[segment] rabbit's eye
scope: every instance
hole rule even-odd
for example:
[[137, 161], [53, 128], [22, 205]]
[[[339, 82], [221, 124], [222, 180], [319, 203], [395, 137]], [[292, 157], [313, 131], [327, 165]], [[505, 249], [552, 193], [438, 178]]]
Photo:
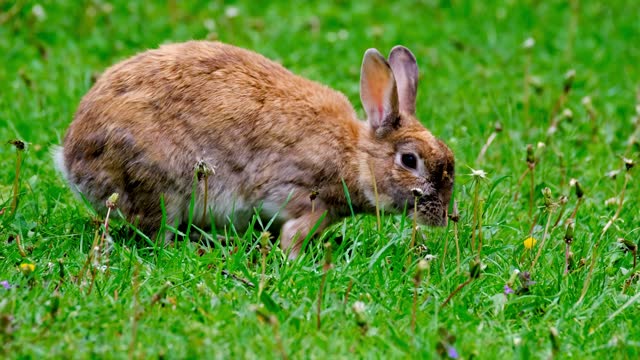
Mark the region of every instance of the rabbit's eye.
[[416, 155], [409, 153], [404, 153], [406, 154], [402, 154], [401, 158], [402, 164], [408, 168], [412, 169], [416, 169], [417, 167], [417, 159]]

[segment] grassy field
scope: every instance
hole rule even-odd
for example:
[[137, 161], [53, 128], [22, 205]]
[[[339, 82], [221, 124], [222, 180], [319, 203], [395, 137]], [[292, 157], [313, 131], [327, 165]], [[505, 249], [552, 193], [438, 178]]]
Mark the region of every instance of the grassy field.
[[[640, 69], [640, 8], [636, 0], [607, 1], [401, 1], [239, 2], [231, 5], [218, 1], [15, 1], [0, 1], [0, 210], [0, 349], [2, 358], [390, 358], [639, 358], [640, 350], [639, 272], [633, 261], [640, 233], [638, 168], [629, 168], [639, 155]], [[455, 194], [461, 219], [443, 229], [421, 229], [414, 235], [409, 217], [383, 215], [380, 229], [374, 216], [359, 216], [342, 221], [312, 242], [300, 259], [289, 263], [276, 245], [269, 253], [259, 250], [261, 233], [233, 234], [234, 245], [212, 247], [183, 241], [167, 249], [137, 238], [115, 217], [108, 228], [115, 241], [109, 255], [93, 256], [91, 243], [105, 231], [91, 211], [74, 197], [55, 171], [48, 153], [51, 145], [59, 144], [81, 98], [104, 68], [139, 51], [186, 39], [217, 39], [260, 52], [302, 75], [345, 92], [362, 115], [358, 92], [359, 70], [363, 51], [374, 46], [386, 54], [393, 45], [404, 44], [417, 54], [421, 75], [418, 98], [418, 118], [453, 149], [457, 161]], [[17, 155], [21, 156], [17, 209], [12, 207]], [[567, 258], [567, 227], [571, 216], [575, 227]], [[8, 140], [26, 141], [26, 150], [18, 151]], [[324, 266], [330, 251], [333, 267]], [[322, 325], [318, 329], [318, 298]], [[527, 144], [533, 145], [527, 163]]]

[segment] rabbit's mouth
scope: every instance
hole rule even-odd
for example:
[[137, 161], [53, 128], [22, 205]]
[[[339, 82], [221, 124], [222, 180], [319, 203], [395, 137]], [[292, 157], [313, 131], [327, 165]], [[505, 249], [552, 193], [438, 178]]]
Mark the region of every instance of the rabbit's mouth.
[[[448, 209], [439, 198], [433, 198], [423, 197], [418, 200], [417, 209], [417, 220], [420, 224], [437, 227], [446, 226], [448, 222]], [[413, 209], [410, 208], [409, 215], [413, 217]]]

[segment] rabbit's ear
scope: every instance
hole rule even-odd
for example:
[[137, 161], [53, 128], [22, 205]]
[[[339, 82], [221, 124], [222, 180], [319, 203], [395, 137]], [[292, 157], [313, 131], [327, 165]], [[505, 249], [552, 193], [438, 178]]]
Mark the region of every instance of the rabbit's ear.
[[410, 50], [400, 45], [393, 47], [389, 55], [389, 63], [396, 81], [399, 101], [399, 110], [415, 116], [418, 75], [418, 69], [416, 59]]
[[396, 87], [396, 82], [392, 70], [383, 55], [375, 49], [369, 49], [365, 52], [361, 70], [360, 91], [361, 100], [371, 126], [375, 131], [384, 130], [379, 133], [383, 133], [398, 126], [399, 118], [399, 110], [398, 95]]

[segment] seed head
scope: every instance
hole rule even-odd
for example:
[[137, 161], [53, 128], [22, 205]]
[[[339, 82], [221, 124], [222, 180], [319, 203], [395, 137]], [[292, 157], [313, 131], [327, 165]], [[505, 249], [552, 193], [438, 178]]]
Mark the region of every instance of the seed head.
[[476, 279], [480, 277], [482, 268], [482, 265], [480, 261], [476, 259], [470, 261], [469, 266], [469, 274], [471, 279]]
[[529, 76], [528, 83], [533, 87], [536, 92], [541, 93], [543, 89], [543, 83], [542, 79], [538, 76], [531, 75], [533, 76]]
[[526, 161], [530, 166], [534, 164], [535, 164], [535, 156], [533, 146], [530, 144], [528, 144], [526, 150]]
[[195, 168], [196, 176], [199, 181], [203, 178], [215, 174], [215, 168], [214, 166], [210, 166], [205, 160], [201, 159], [196, 162]]
[[487, 179], [487, 172], [483, 171], [485, 170], [477, 169], [472, 169], [471, 168], [472, 172], [470, 175], [475, 179], [473, 180], [482, 180]]
[[560, 205], [564, 205], [568, 203], [568, 197], [566, 195], [562, 195], [562, 197], [561, 195], [558, 201]]
[[106, 205], [109, 209], [113, 209], [117, 207], [117, 203], [119, 199], [119, 195], [118, 193], [114, 193], [107, 199], [106, 204]]
[[620, 170], [612, 170], [606, 173], [605, 172], [605, 176], [611, 178], [613, 180], [615, 180], [617, 176], [620, 172]]
[[[424, 259], [419, 262], [418, 266], [421, 266], [422, 261], [426, 262], [426, 263], [433, 261], [437, 258], [437, 256], [432, 254], [428, 254], [426, 255], [425, 255]], [[428, 265], [427, 263], [426, 265], [424, 266]], [[425, 268], [426, 270], [426, 267]]]
[[316, 199], [319, 194], [319, 191], [315, 188], [311, 190], [309, 197], [312, 202]]
[[564, 239], [566, 244], [569, 245], [573, 242], [574, 236], [575, 223], [572, 219], [568, 219], [570, 220], [567, 220], [567, 225], [565, 234]]
[[625, 169], [628, 171], [632, 168], [633, 168], [635, 164], [633, 160], [634, 159], [624, 158], [623, 159], [625, 165]]
[[456, 223], [460, 220], [460, 216], [458, 210], [458, 205], [457, 200], [454, 200], [452, 212], [449, 215], [450, 220], [455, 223]]
[[259, 241], [260, 239], [260, 244], [262, 251], [268, 251], [269, 246], [271, 237], [271, 233], [268, 231], [264, 231], [260, 234]]
[[552, 195], [551, 191], [549, 187], [546, 187], [542, 189], [542, 192], [544, 200], [545, 207], [549, 208], [553, 206], [554, 205], [553, 202]]
[[570, 70], [566, 72], [564, 76], [563, 90], [566, 94], [570, 91], [574, 81], [576, 73], [574, 69], [570, 69]]
[[628, 251], [634, 253], [637, 251], [637, 245], [630, 241], [623, 238], [619, 238], [618, 241], [626, 251]]
[[562, 115], [564, 118], [570, 121], [573, 119], [573, 112], [569, 109], [567, 108], [563, 110]]
[[570, 180], [570, 186], [575, 187], [575, 193], [578, 199], [580, 199], [584, 196], [584, 192], [579, 181], [576, 179], [574, 178]]
[[22, 151], [25, 149], [26, 145], [22, 140], [14, 139], [12, 141], [11, 139], [8, 143], [14, 146], [18, 151]]

